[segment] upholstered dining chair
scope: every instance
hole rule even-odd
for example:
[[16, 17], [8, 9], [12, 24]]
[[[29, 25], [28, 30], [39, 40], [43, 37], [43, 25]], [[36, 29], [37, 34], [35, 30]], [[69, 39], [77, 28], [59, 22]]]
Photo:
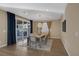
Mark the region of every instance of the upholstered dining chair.
[[37, 42], [35, 37], [31, 34], [29, 38], [30, 38], [29, 44], [30, 48], [33, 44], [34, 46], [32, 47], [37, 47]]

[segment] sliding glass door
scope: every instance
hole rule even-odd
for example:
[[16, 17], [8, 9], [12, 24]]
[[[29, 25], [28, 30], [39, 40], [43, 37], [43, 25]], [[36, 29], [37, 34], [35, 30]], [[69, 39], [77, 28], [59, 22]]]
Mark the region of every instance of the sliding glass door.
[[17, 22], [16, 27], [16, 43], [18, 44], [22, 44], [27, 43], [27, 37], [29, 37], [30, 33], [30, 22], [29, 21], [25, 21], [17, 20], [16, 24]]

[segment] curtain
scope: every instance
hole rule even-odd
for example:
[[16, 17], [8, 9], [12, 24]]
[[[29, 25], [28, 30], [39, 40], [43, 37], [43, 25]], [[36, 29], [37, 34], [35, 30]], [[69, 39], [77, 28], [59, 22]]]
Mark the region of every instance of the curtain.
[[15, 18], [15, 14], [8, 12], [7, 13], [7, 44], [10, 45], [17, 43], [16, 42], [16, 23]]
[[48, 22], [47, 22], [49, 30], [48, 36], [50, 39], [50, 33], [51, 23], [53, 22], [50, 21]]
[[42, 25], [42, 29], [41, 32], [49, 32], [49, 29], [47, 23], [43, 23]]
[[30, 24], [31, 28], [30, 29], [30, 33], [34, 32], [33, 31], [33, 22], [34, 21], [30, 20]]

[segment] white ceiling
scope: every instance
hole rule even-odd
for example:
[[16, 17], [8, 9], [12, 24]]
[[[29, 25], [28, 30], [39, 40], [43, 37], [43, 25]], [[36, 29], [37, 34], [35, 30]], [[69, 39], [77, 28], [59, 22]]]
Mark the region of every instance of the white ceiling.
[[3, 10], [11, 12], [16, 14], [17, 15], [21, 16], [25, 18], [27, 18], [33, 20], [56, 20], [61, 19], [59, 18], [63, 15], [67, 4], [65, 3], [0, 3], [0, 9]]

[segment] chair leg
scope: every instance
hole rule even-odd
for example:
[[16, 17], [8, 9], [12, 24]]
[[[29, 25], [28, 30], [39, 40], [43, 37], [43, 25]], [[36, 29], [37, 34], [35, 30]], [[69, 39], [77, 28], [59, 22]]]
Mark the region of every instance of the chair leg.
[[41, 49], [41, 47], [42, 41], [40, 37], [39, 45]]

